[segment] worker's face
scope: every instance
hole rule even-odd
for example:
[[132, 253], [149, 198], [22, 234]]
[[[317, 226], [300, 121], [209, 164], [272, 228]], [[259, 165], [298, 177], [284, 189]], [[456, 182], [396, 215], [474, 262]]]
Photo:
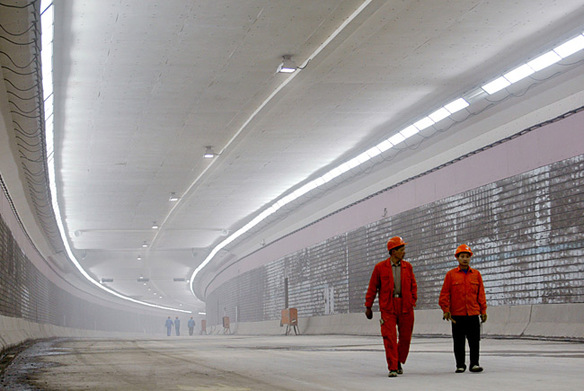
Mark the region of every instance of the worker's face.
[[404, 257], [406, 253], [405, 248], [405, 246], [400, 246], [402, 247], [392, 250], [392, 256], [401, 261]]
[[461, 253], [459, 253], [457, 258], [459, 263], [459, 266], [463, 269], [467, 269], [469, 266], [471, 258], [471, 256], [469, 253], [463, 252]]

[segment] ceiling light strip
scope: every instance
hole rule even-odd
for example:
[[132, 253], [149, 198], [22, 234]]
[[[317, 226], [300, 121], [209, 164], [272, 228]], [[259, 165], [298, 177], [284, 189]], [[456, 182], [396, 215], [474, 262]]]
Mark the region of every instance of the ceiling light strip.
[[192, 313], [192, 311], [183, 310], [154, 304], [137, 300], [119, 293], [106, 287], [89, 275], [77, 260], [71, 249], [63, 222], [60, 206], [58, 202], [58, 193], [56, 183], [56, 170], [54, 156], [54, 125], [52, 113], [53, 113], [53, 71], [52, 67], [54, 20], [54, 6], [51, 0], [43, 0], [41, 3], [41, 10], [42, 48], [41, 52], [45, 121], [45, 139], [50, 191], [52, 195], [51, 199], [54, 212], [57, 217], [56, 220], [61, 237], [67, 254], [70, 260], [85, 278], [100, 289], [121, 299], [142, 305], [159, 309], [182, 312], [183, 313]]
[[584, 33], [575, 37], [549, 51], [522, 65], [517, 67], [494, 80], [480, 87], [490, 95], [494, 94], [503, 89], [531, 75], [536, 72], [540, 71], [584, 49]]

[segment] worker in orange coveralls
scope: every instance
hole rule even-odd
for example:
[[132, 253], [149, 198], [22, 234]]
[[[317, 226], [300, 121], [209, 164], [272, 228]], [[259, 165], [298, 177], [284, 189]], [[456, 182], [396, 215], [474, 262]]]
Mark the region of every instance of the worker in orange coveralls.
[[478, 270], [470, 268], [469, 264], [473, 253], [468, 245], [462, 244], [456, 249], [455, 253], [459, 266], [447, 272], [439, 298], [439, 304], [443, 312], [443, 319], [452, 321], [452, 327], [453, 345], [456, 364], [456, 373], [461, 373], [466, 370], [465, 359], [465, 349], [466, 339], [468, 340], [470, 355], [470, 372], [482, 372], [483, 368], [479, 365], [480, 345], [480, 322], [486, 322], [487, 318], [486, 310], [487, 306], [482, 276]]
[[366, 309], [365, 314], [368, 319], [372, 319], [373, 314], [371, 308], [377, 294], [379, 294], [379, 305], [381, 313], [381, 329], [389, 372], [389, 377], [395, 377], [399, 374], [403, 374], [402, 364], [406, 362], [410, 347], [414, 321], [414, 309], [417, 299], [417, 285], [411, 264], [404, 260], [406, 244], [401, 237], [394, 237], [388, 240], [387, 247], [390, 257], [383, 261], [376, 264], [372, 273], [366, 296], [365, 305]]

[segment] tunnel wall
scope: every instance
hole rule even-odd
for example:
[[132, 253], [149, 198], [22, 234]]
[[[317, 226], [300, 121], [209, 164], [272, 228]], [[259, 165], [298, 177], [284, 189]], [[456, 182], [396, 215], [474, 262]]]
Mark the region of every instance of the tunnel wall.
[[[459, 243], [468, 243], [474, 251], [473, 266], [482, 272], [490, 311], [503, 314], [506, 308], [534, 308], [568, 308], [551, 306], [584, 302], [584, 267], [581, 261], [584, 251], [584, 160], [582, 144], [584, 137], [584, 112], [579, 113], [551, 122], [428, 174], [404, 185], [415, 191], [424, 187], [416, 182], [439, 180], [442, 187], [460, 181], [484, 181], [483, 185], [409, 209], [373, 222], [273, 260], [228, 280], [212, 291], [207, 298], [207, 315], [211, 324], [219, 324], [222, 316], [228, 316], [238, 322], [279, 322], [281, 308], [285, 308], [285, 287], [287, 278], [289, 307], [297, 308], [299, 317], [316, 322], [315, 318], [329, 315], [344, 316], [362, 313], [365, 293], [373, 265], [387, 257], [385, 243], [390, 236], [401, 235], [408, 242], [406, 258], [412, 263], [418, 283], [418, 311], [437, 311], [439, 292], [446, 272], [457, 265], [453, 252]], [[557, 148], [567, 150], [574, 146], [579, 154], [541, 165]], [[490, 182], [484, 180], [507, 170], [514, 161], [528, 170]], [[400, 196], [391, 196], [392, 189], [384, 195], [389, 201], [400, 201]], [[570, 312], [560, 312], [556, 316], [568, 316]], [[409, 197], [419, 197], [413, 192]]]

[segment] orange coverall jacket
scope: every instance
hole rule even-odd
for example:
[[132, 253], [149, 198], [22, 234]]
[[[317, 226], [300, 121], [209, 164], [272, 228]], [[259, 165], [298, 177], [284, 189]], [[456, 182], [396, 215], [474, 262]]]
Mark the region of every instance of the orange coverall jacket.
[[[379, 291], [379, 305], [381, 311], [392, 311], [391, 301], [394, 293], [394, 281], [390, 257], [385, 260], [375, 265], [370, 281], [366, 295], [365, 307], [371, 307]], [[402, 313], [411, 312], [416, 305], [417, 297], [417, 285], [413, 271], [413, 268], [409, 262], [401, 260], [401, 279]]]
[[482, 314], [486, 314], [487, 305], [482, 277], [479, 271], [469, 267], [467, 274], [459, 266], [447, 272], [442, 288], [439, 299], [439, 304], [444, 312], [449, 312], [454, 316], [470, 316]]

